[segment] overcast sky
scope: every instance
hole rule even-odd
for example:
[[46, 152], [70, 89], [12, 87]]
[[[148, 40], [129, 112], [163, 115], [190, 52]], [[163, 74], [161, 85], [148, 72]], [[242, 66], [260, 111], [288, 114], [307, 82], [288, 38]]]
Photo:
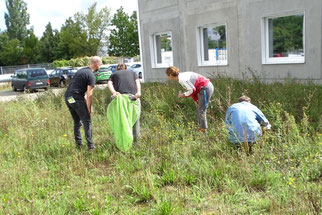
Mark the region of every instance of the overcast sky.
[[[87, 9], [96, 1], [92, 0], [24, 0], [27, 4], [27, 11], [30, 16], [30, 25], [27, 27], [34, 26], [34, 31], [36, 36], [41, 37], [45, 29], [45, 27], [50, 21], [53, 28], [59, 30], [63, 23], [64, 24], [66, 19], [73, 16], [76, 12], [82, 12], [87, 13]], [[111, 14], [115, 13], [117, 9], [123, 6], [124, 10], [127, 14], [131, 15], [134, 10], [137, 10], [137, 0], [96, 0], [97, 4], [97, 11], [106, 6], [111, 9]], [[5, 0], [0, 0], [0, 30], [2, 31], [6, 29], [4, 15], [7, 11], [5, 3]]]

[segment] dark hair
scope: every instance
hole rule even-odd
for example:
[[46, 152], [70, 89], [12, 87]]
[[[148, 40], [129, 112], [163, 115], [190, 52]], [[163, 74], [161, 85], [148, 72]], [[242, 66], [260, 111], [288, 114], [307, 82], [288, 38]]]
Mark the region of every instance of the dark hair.
[[122, 63], [121, 63], [117, 65], [117, 71], [120, 70], [126, 70], [127, 68], [126, 64]]
[[167, 76], [171, 76], [170, 75], [174, 77], [178, 76], [179, 74], [179, 69], [177, 67], [173, 66], [169, 67], [166, 69], [166, 72]]
[[246, 101], [247, 102], [251, 102], [251, 101], [250, 97], [249, 97], [245, 95], [241, 96], [238, 100], [238, 102], [241, 102]]

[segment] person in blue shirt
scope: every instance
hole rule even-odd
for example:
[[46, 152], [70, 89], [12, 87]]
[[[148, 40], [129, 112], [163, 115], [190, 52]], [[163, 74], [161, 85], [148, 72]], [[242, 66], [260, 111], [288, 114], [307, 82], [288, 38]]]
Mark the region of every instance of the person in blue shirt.
[[269, 122], [262, 112], [255, 105], [251, 104], [251, 100], [248, 96], [243, 96], [238, 99], [238, 103], [231, 105], [226, 112], [225, 123], [228, 130], [230, 143], [231, 142], [238, 146], [242, 143], [247, 143], [249, 147], [249, 151], [251, 151], [251, 145], [257, 141], [262, 135], [262, 127], [266, 130], [270, 129], [271, 126]]

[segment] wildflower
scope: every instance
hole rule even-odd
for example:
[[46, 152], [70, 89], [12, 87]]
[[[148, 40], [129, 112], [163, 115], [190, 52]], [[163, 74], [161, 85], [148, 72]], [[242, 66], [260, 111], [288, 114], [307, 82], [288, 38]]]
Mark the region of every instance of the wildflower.
[[8, 205], [9, 204], [12, 202], [8, 201]]
[[5, 200], [7, 199], [3, 198], [3, 202], [7, 201]]
[[64, 134], [63, 137], [67, 137], [67, 134]]

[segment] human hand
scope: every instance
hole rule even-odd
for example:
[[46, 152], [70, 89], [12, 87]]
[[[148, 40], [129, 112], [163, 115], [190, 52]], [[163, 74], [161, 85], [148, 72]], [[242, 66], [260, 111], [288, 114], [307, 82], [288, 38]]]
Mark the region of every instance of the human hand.
[[120, 93], [116, 91], [113, 93], [114, 98], [115, 97], [117, 96], [120, 95]]
[[195, 101], [194, 102], [196, 106], [197, 109], [198, 107], [198, 103], [199, 102]]
[[137, 99], [141, 97], [141, 94], [139, 93], [137, 93], [133, 96]]
[[182, 94], [178, 94], [179, 99], [180, 98], [184, 98], [185, 97], [184, 93], [180, 93]]

